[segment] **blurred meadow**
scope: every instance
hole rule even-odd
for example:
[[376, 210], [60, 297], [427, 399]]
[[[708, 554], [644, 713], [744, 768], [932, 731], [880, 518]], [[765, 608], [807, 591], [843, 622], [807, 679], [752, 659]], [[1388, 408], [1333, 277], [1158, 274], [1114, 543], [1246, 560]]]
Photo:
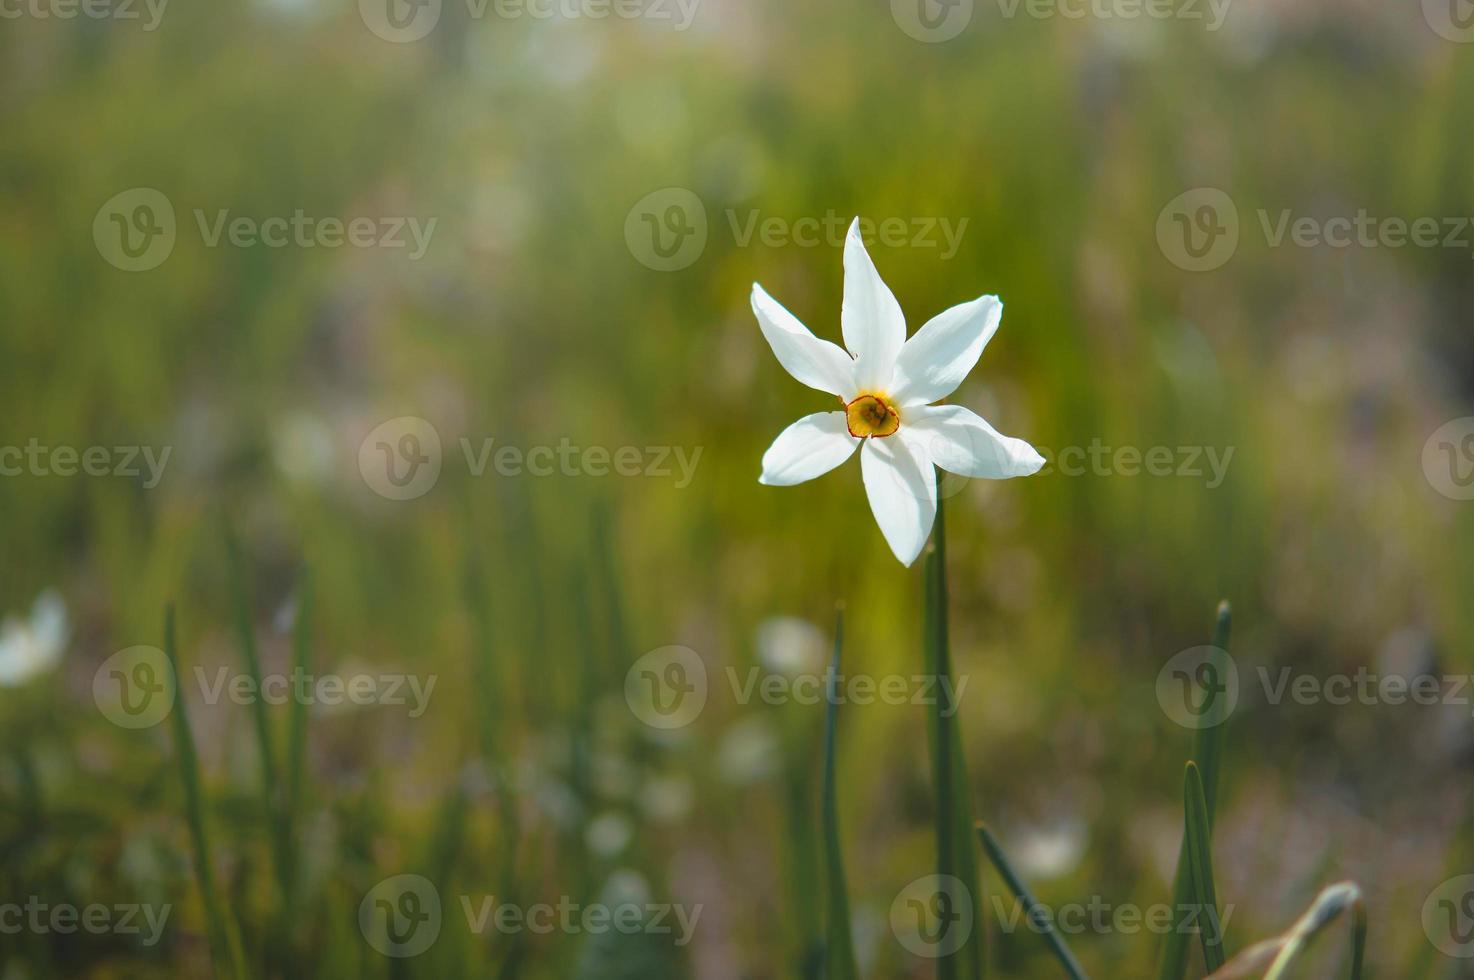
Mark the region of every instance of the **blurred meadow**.
[[[939, 311], [990, 292], [1006, 303], [1001, 329], [952, 400], [1042, 449], [1046, 471], [1007, 483], [944, 477], [951, 660], [967, 797], [1043, 905], [1146, 909], [1172, 901], [1193, 732], [1162, 697], [1172, 657], [1210, 642], [1219, 600], [1231, 601], [1238, 702], [1224, 725], [1212, 853], [1230, 955], [1286, 929], [1330, 882], [1356, 881], [1369, 919], [1366, 976], [1474, 977], [1474, 942], [1429, 926], [1435, 890], [1474, 869], [1474, 688], [1453, 690], [1474, 671], [1474, 419], [1474, 31], [1458, 1], [1228, 0], [1219, 25], [1207, 3], [935, 3], [968, 22], [939, 39], [915, 1], [646, 0], [619, 17], [595, 0], [543, 4], [314, 0], [67, 6], [67, 0], [0, 1], [0, 448], [0, 678], [0, 980], [58, 977], [834, 978], [827, 845], [841, 846], [855, 959], [865, 978], [959, 977], [895, 924], [898, 895], [938, 869], [930, 710], [912, 702], [837, 705], [834, 836], [822, 819], [825, 701], [740, 694], [749, 677], [822, 676], [844, 604], [843, 672], [870, 679], [924, 675], [923, 570], [896, 562], [872, 519], [855, 463], [794, 489], [757, 485], [762, 452], [793, 418], [834, 407], [777, 365], [747, 303], [756, 280], [822, 338], [839, 340], [842, 232], [855, 214], [873, 222], [869, 251], [915, 329]], [[474, 928], [482, 898], [518, 905], [667, 904], [698, 916], [689, 932]], [[1065, 977], [1040, 935], [1006, 914], [1009, 890], [980, 852], [979, 948], [987, 977]], [[1165, 936], [1117, 922], [1064, 936], [1091, 977], [1157, 977]], [[642, 657], [673, 646], [705, 670], [700, 712], [664, 728], [639, 707]], [[384, 881], [416, 874], [440, 901], [436, 939], [411, 955], [367, 926]], [[315, 676], [402, 680], [378, 699], [232, 697], [230, 685], [304, 666]], [[159, 933], [19, 924], [26, 905], [169, 910]], [[169, 603], [178, 622], [173, 707], [130, 728], [126, 684], [157, 681]], [[1439, 680], [1438, 702], [1324, 696], [1326, 677]], [[1206, 260], [1171, 240], [1226, 197], [1237, 246]], [[407, 498], [376, 477], [380, 444], [439, 468]], [[1350, 946], [1338, 919], [1293, 975], [1346, 976]], [[1363, 213], [1383, 222], [1375, 240], [1333, 244], [1329, 220]], [[1437, 241], [1398, 243], [1386, 220], [1437, 219]], [[268, 243], [267, 218], [340, 221]], [[1274, 234], [1284, 215], [1324, 230], [1317, 242]], [[1284, 694], [1283, 671], [1321, 681], [1321, 697]], [[167, 256], [125, 246], [132, 232], [167, 235]], [[55, 449], [105, 449], [93, 474]], [[341, 228], [357, 218], [373, 230], [355, 245]], [[1207, 973], [1196, 937], [1184, 976]]]

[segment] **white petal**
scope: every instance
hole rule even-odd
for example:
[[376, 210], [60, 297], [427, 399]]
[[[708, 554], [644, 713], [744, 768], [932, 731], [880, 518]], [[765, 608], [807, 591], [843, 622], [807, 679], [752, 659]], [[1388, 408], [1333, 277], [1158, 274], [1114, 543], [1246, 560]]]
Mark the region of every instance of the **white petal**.
[[899, 354], [892, 394], [902, 405], [931, 403], [946, 397], [956, 389], [974, 366], [983, 350], [998, 328], [1004, 306], [997, 297], [989, 295], [947, 310], [930, 320], [907, 341]]
[[861, 453], [862, 475], [873, 514], [889, 546], [903, 565], [910, 566], [922, 550], [931, 530], [936, 513], [936, 493], [935, 470], [924, 449], [905, 437], [904, 430], [893, 437], [868, 439]]
[[762, 462], [763, 471], [759, 482], [765, 485], [782, 486], [796, 485], [824, 474], [846, 461], [855, 451], [861, 440], [850, 435], [843, 411], [809, 415], [792, 424], [779, 435], [764, 455]]
[[796, 379], [807, 386], [836, 395], [848, 402], [855, 396], [854, 361], [840, 346], [815, 337], [802, 323], [754, 282], [751, 299], [752, 307], [764, 335], [781, 365]]
[[879, 275], [864, 246], [857, 217], [849, 229], [844, 252], [844, 285], [841, 318], [844, 342], [856, 361], [856, 381], [861, 389], [888, 390], [898, 356], [906, 339], [905, 321], [899, 303]]
[[65, 647], [70, 633], [64, 601], [56, 590], [47, 590], [36, 599], [32, 608], [30, 628], [36, 644], [49, 661], [58, 660]]
[[25, 683], [36, 671], [36, 658], [34, 644], [27, 628], [15, 617], [7, 617], [0, 629], [0, 687], [16, 687]]
[[914, 442], [919, 442], [936, 465], [947, 471], [965, 476], [998, 479], [1032, 475], [1044, 465], [1044, 458], [1026, 441], [1001, 435], [984, 419], [962, 406], [946, 405], [909, 408], [905, 411], [902, 431]]

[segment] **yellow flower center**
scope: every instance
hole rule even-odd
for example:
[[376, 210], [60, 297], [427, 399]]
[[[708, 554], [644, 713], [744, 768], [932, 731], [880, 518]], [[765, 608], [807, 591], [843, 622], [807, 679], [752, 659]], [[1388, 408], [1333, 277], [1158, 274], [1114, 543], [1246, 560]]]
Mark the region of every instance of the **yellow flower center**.
[[845, 406], [847, 425], [851, 435], [858, 438], [885, 437], [894, 434], [900, 428], [900, 415], [896, 406], [885, 395], [876, 393], [860, 394]]

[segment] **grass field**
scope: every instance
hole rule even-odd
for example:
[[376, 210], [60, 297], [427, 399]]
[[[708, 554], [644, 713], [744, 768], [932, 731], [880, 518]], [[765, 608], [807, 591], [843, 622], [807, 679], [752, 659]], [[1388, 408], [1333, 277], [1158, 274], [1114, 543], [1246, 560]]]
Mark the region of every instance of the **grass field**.
[[[1222, 977], [1474, 977], [1474, 683], [1474, 225], [1474, 28], [1465, 2], [898, 0], [843, 7], [806, 0], [217, 0], [209, 4], [0, 0], [0, 921], [0, 980], [59, 977], [913, 978], [1196, 977], [1289, 928], [1321, 895], [1315, 941]], [[788, 378], [759, 331], [748, 298], [757, 281], [820, 337], [840, 341], [844, 233], [854, 215], [910, 326], [986, 293], [1005, 302], [1001, 327], [952, 401], [1041, 451], [1042, 472], [1008, 482], [940, 476], [946, 529], [912, 568], [896, 561], [870, 512], [857, 461], [796, 488], [759, 486], [760, 460], [785, 425], [834, 401]], [[1015, 888], [1028, 890], [1052, 930], [1034, 929]]]

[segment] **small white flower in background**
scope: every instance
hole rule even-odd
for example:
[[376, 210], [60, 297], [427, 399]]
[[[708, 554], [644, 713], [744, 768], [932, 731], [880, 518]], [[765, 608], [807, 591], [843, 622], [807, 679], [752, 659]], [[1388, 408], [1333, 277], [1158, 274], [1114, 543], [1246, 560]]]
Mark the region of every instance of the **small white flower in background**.
[[781, 767], [781, 748], [777, 735], [762, 717], [754, 716], [734, 723], [724, 735], [718, 754], [718, 769], [730, 784], [741, 786], [755, 783], [775, 775]]
[[823, 669], [825, 639], [822, 631], [808, 621], [794, 617], [775, 617], [763, 621], [757, 628], [755, 637], [758, 659], [769, 672], [788, 677], [795, 677], [817, 673]]
[[654, 777], [647, 782], [641, 795], [641, 804], [643, 811], [651, 820], [666, 824], [679, 823], [690, 814], [694, 801], [694, 790], [690, 780], [679, 774]]
[[570, 829], [577, 824], [583, 811], [583, 807], [574, 791], [559, 779], [524, 770], [519, 774], [518, 785], [526, 788], [526, 794], [538, 811], [560, 829]]
[[1050, 825], [1030, 827], [1015, 835], [1010, 847], [1015, 866], [1027, 880], [1050, 880], [1069, 874], [1078, 866], [1086, 848], [1086, 828], [1082, 821], [1070, 819]]
[[600, 897], [601, 903], [607, 906], [619, 906], [623, 905], [646, 906], [651, 902], [652, 891], [647, 878], [637, 870], [622, 868], [612, 872], [601, 890]]
[[304, 411], [295, 411], [285, 414], [274, 423], [272, 434], [272, 451], [278, 468], [292, 481], [314, 484], [323, 483], [332, 476], [334, 464], [334, 433], [320, 417]]
[[591, 777], [595, 788], [602, 797], [622, 800], [628, 798], [634, 790], [636, 780], [634, 769], [623, 755], [607, 749], [597, 749], [592, 755], [590, 762]]
[[625, 851], [633, 838], [634, 830], [628, 819], [618, 813], [608, 812], [599, 815], [589, 822], [585, 828], [585, 842], [590, 851], [601, 858], [610, 859], [618, 856]]
[[936, 516], [935, 466], [962, 476], [1001, 479], [1034, 474], [1045, 461], [1027, 442], [1001, 435], [982, 418], [960, 406], [932, 405], [958, 388], [999, 326], [1003, 303], [991, 295], [948, 309], [925, 324], [908, 340], [901, 307], [876, 270], [860, 238], [858, 217], [849, 230], [844, 253], [844, 291], [841, 315], [842, 335], [849, 352], [812, 334], [799, 320], [754, 283], [752, 305], [762, 330], [781, 365], [799, 382], [838, 397], [844, 410], [808, 415], [783, 431], [764, 455], [761, 484], [782, 486], [799, 484], [834, 469], [861, 448], [862, 477], [874, 516], [895, 556], [909, 567], [922, 550]]
[[272, 623], [274, 630], [278, 633], [284, 635], [290, 635], [295, 627], [298, 614], [298, 596], [294, 594], [282, 602], [273, 614]]
[[33, 604], [29, 619], [13, 615], [7, 616], [0, 626], [0, 687], [20, 687], [38, 675], [53, 668], [60, 660], [70, 634], [65, 605], [59, 594], [52, 589], [40, 594]]

